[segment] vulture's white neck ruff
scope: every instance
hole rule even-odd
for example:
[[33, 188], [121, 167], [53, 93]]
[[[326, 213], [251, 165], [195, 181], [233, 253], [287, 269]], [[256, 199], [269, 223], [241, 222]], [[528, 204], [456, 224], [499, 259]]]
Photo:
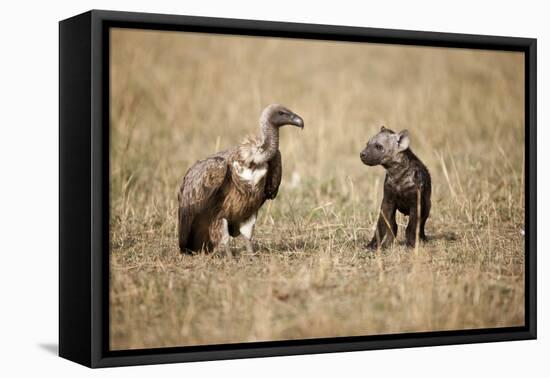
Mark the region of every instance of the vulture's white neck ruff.
[[255, 187], [260, 183], [267, 173], [268, 163], [275, 155], [279, 148], [279, 129], [268, 121], [267, 117], [264, 113], [260, 119], [260, 127], [261, 133], [259, 137], [253, 140], [247, 140], [240, 146], [239, 151], [240, 159], [232, 163], [235, 170], [240, 179]]
[[279, 128], [273, 125], [262, 117], [260, 120], [260, 134], [258, 138], [246, 140], [240, 147], [240, 157], [246, 166], [253, 165], [261, 165], [271, 160], [277, 152], [279, 148]]
[[236, 172], [240, 179], [246, 182], [252, 186], [252, 187], [256, 187], [261, 180], [263, 179], [267, 172], [267, 164], [264, 163], [260, 165], [258, 165], [253, 168], [241, 165], [238, 161], [234, 161], [233, 166]]

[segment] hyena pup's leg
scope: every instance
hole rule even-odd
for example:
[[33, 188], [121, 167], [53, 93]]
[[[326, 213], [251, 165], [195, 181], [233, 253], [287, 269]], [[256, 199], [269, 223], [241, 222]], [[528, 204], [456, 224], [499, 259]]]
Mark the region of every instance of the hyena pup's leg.
[[417, 237], [420, 241], [421, 237], [422, 220], [419, 214], [416, 206], [409, 210], [409, 220], [406, 229], [406, 246], [413, 247], [416, 245]]
[[397, 232], [397, 225], [395, 217], [396, 209], [396, 204], [384, 198], [381, 208], [376, 230], [372, 239], [367, 247], [370, 249], [376, 249], [380, 247], [385, 247], [391, 245], [395, 239]]
[[420, 239], [425, 242], [428, 240], [425, 234], [425, 225], [427, 220], [429, 216], [431, 205], [429, 199], [425, 201], [424, 200], [423, 205], [424, 206], [422, 209], [420, 229]]

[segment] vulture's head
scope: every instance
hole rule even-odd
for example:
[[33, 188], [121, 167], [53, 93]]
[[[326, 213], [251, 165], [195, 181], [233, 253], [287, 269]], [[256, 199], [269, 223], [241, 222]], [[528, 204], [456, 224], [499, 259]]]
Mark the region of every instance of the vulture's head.
[[282, 105], [275, 104], [271, 104], [264, 109], [260, 118], [261, 124], [268, 124], [277, 127], [281, 127], [287, 125], [293, 125], [301, 128], [302, 130], [304, 127], [304, 122], [302, 118]]
[[395, 132], [382, 126], [379, 132], [369, 140], [362, 152], [360, 154], [361, 161], [366, 165], [372, 166], [389, 164], [396, 158], [398, 154], [409, 148], [410, 141], [408, 131], [404, 130], [398, 133]]

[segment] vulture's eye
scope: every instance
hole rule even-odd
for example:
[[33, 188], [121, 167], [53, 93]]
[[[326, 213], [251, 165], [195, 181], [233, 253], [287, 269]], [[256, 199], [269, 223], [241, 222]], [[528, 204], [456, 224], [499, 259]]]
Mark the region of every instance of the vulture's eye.
[[285, 115], [285, 112], [283, 111], [279, 111], [278, 113], [280, 116]]
[[376, 142], [375, 147], [378, 151], [383, 151], [383, 146], [381, 144], [377, 143]]

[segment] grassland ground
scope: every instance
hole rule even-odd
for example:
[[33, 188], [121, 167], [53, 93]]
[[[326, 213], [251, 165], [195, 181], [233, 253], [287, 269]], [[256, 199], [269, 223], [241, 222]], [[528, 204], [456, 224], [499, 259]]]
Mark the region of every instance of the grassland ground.
[[[111, 37], [110, 256], [110, 345], [112, 350], [257, 341], [517, 326], [524, 324], [524, 67], [521, 53], [259, 38], [126, 30], [113, 30]], [[232, 241], [235, 260], [218, 254], [180, 255], [176, 235], [177, 191], [184, 173], [197, 160], [241, 141], [245, 135], [257, 133], [259, 112], [267, 103], [282, 103], [305, 118], [305, 130], [282, 129], [283, 180], [278, 197], [261, 208], [255, 233], [255, 254], [248, 254], [239, 238]], [[378, 215], [384, 170], [364, 166], [358, 156], [366, 141], [383, 124], [395, 130], [409, 129], [413, 150], [430, 169], [433, 183], [432, 210], [426, 229], [430, 241], [415, 251], [403, 246], [404, 217], [398, 217], [400, 243], [376, 254], [365, 251]]]

